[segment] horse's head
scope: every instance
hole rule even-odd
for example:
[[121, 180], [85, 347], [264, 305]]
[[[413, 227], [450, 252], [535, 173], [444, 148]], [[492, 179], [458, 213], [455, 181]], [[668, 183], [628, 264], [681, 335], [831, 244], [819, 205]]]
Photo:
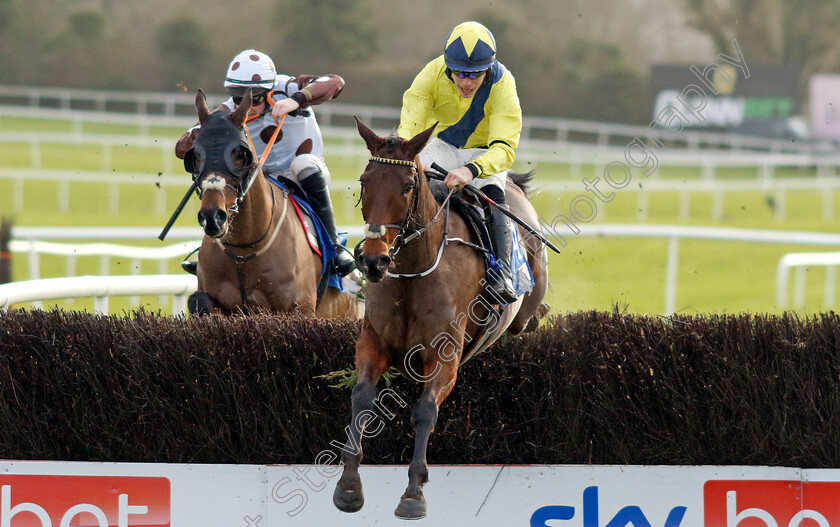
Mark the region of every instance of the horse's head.
[[417, 156], [429, 139], [435, 127], [431, 127], [408, 140], [396, 136], [380, 137], [356, 118], [358, 130], [373, 157], [360, 178], [362, 214], [365, 224], [365, 239], [357, 259], [357, 267], [370, 281], [377, 282], [383, 279], [392, 262], [391, 250], [397, 236], [404, 233], [412, 214], [416, 212], [422, 186], [426, 178], [419, 175], [422, 170]]
[[230, 217], [237, 212], [238, 206], [256, 174], [253, 169], [254, 160], [253, 147], [244, 124], [251, 105], [250, 89], [245, 95], [241, 104], [232, 112], [223, 107], [211, 113], [208, 108], [205, 93], [199, 89], [195, 102], [201, 130], [192, 148], [184, 157], [185, 168], [192, 174], [198, 185], [201, 202], [198, 221], [208, 236], [218, 238], [227, 234]]

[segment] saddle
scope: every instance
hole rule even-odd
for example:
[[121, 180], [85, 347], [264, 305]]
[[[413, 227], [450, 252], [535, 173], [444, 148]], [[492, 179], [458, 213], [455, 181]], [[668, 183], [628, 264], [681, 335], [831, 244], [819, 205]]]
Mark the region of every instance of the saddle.
[[[449, 203], [451, 210], [460, 215], [465, 221], [470, 231], [478, 242], [474, 248], [484, 255], [485, 264], [489, 266], [488, 254], [492, 254], [492, 246], [489, 233], [485, 222], [491, 211], [484, 209], [490, 205], [481, 204], [473, 197], [464, 193], [451, 195]], [[449, 193], [449, 189], [442, 181], [429, 178], [428, 181], [430, 190], [438, 204], [442, 204]]]
[[[472, 195], [465, 193], [450, 196], [450, 208], [462, 217], [478, 243], [474, 244], [464, 241], [460, 242], [465, 245], [471, 246], [484, 256], [485, 272], [491, 268], [495, 259], [490, 257], [493, 253], [493, 249], [486, 221], [490, 216], [490, 205], [479, 201]], [[517, 290], [517, 296], [531, 291], [534, 285], [532, 272], [521, 247], [518, 229], [512, 228], [512, 253], [510, 261], [514, 272], [514, 284]], [[437, 202], [441, 205], [450, 191], [440, 180], [428, 178], [430, 189]]]

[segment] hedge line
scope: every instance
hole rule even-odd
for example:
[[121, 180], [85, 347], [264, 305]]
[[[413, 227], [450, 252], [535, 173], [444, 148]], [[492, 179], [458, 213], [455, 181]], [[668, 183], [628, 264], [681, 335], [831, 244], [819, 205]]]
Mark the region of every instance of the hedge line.
[[[602, 312], [580, 312], [549, 320], [536, 332], [523, 338], [507, 338], [463, 367], [455, 390], [442, 407], [428, 455], [430, 463], [754, 464], [817, 467], [840, 467], [840, 318], [833, 312], [812, 317], [731, 315], [661, 318]], [[274, 315], [181, 319], [140, 313], [119, 317], [66, 312], [12, 310], [0, 314], [0, 458], [23, 459], [229, 463], [313, 463], [320, 450], [339, 451], [330, 442], [343, 443], [350, 414], [350, 389], [333, 387], [337, 380], [321, 376], [351, 367], [359, 324]], [[378, 436], [365, 439], [366, 463], [408, 463], [412, 450], [411, 408], [420, 386], [396, 376], [389, 387], [410, 405], [397, 411]]]

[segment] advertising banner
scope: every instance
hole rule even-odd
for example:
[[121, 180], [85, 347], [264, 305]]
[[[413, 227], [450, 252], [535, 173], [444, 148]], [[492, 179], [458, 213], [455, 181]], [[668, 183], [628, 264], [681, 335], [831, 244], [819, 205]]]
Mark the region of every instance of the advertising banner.
[[661, 65], [652, 67], [650, 75], [652, 119], [660, 124], [671, 127], [670, 123], [678, 116], [680, 128], [704, 129], [774, 137], [787, 137], [790, 133], [788, 122], [798, 110], [797, 86], [801, 68], [794, 66], [767, 66], [748, 64], [742, 61], [720, 59], [707, 65]]
[[[430, 481], [424, 488], [430, 514], [418, 524], [423, 526], [482, 525], [492, 526], [661, 527], [840, 526], [840, 470], [820, 470], [777, 467], [697, 466], [531, 466], [430, 466]], [[332, 503], [332, 495], [341, 467], [328, 465], [260, 466], [142, 464], [0, 461], [0, 527], [98, 526], [131, 527], [202, 527], [337, 526], [406, 525], [392, 514], [407, 483], [407, 466], [364, 466], [360, 469], [366, 501], [361, 511], [350, 514], [339, 512]]]
[[825, 75], [815, 75], [810, 78], [809, 92], [811, 133], [816, 138], [840, 141], [840, 75]]

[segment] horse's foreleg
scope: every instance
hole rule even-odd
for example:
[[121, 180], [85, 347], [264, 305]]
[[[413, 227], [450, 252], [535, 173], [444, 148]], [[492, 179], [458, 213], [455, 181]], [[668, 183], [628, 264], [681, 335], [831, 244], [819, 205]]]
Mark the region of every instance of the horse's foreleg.
[[187, 305], [189, 313], [192, 315], [196, 315], [201, 316], [209, 314], [218, 307], [209, 294], [205, 291], [196, 291], [188, 297]]
[[438, 415], [439, 406], [452, 390], [457, 374], [457, 360], [445, 362], [436, 357], [431, 361], [424, 361], [424, 377], [434, 377], [425, 383], [423, 391], [412, 411], [412, 421], [415, 428], [415, 447], [408, 473], [409, 483], [395, 512], [396, 517], [406, 519], [419, 519], [425, 517], [427, 513], [427, 504], [423, 494], [422, 487], [428, 480], [428, 469], [426, 455], [429, 438], [434, 429]]
[[334, 492], [333, 501], [338, 509], [345, 512], [355, 512], [361, 509], [364, 503], [362, 485], [358, 470], [362, 459], [362, 440], [366, 427], [375, 416], [376, 385], [383, 372], [390, 366], [389, 359], [379, 348], [377, 335], [366, 323], [356, 347], [356, 362], [357, 382], [352, 391], [352, 416], [350, 426], [345, 428], [348, 440], [342, 449], [343, 472]]

